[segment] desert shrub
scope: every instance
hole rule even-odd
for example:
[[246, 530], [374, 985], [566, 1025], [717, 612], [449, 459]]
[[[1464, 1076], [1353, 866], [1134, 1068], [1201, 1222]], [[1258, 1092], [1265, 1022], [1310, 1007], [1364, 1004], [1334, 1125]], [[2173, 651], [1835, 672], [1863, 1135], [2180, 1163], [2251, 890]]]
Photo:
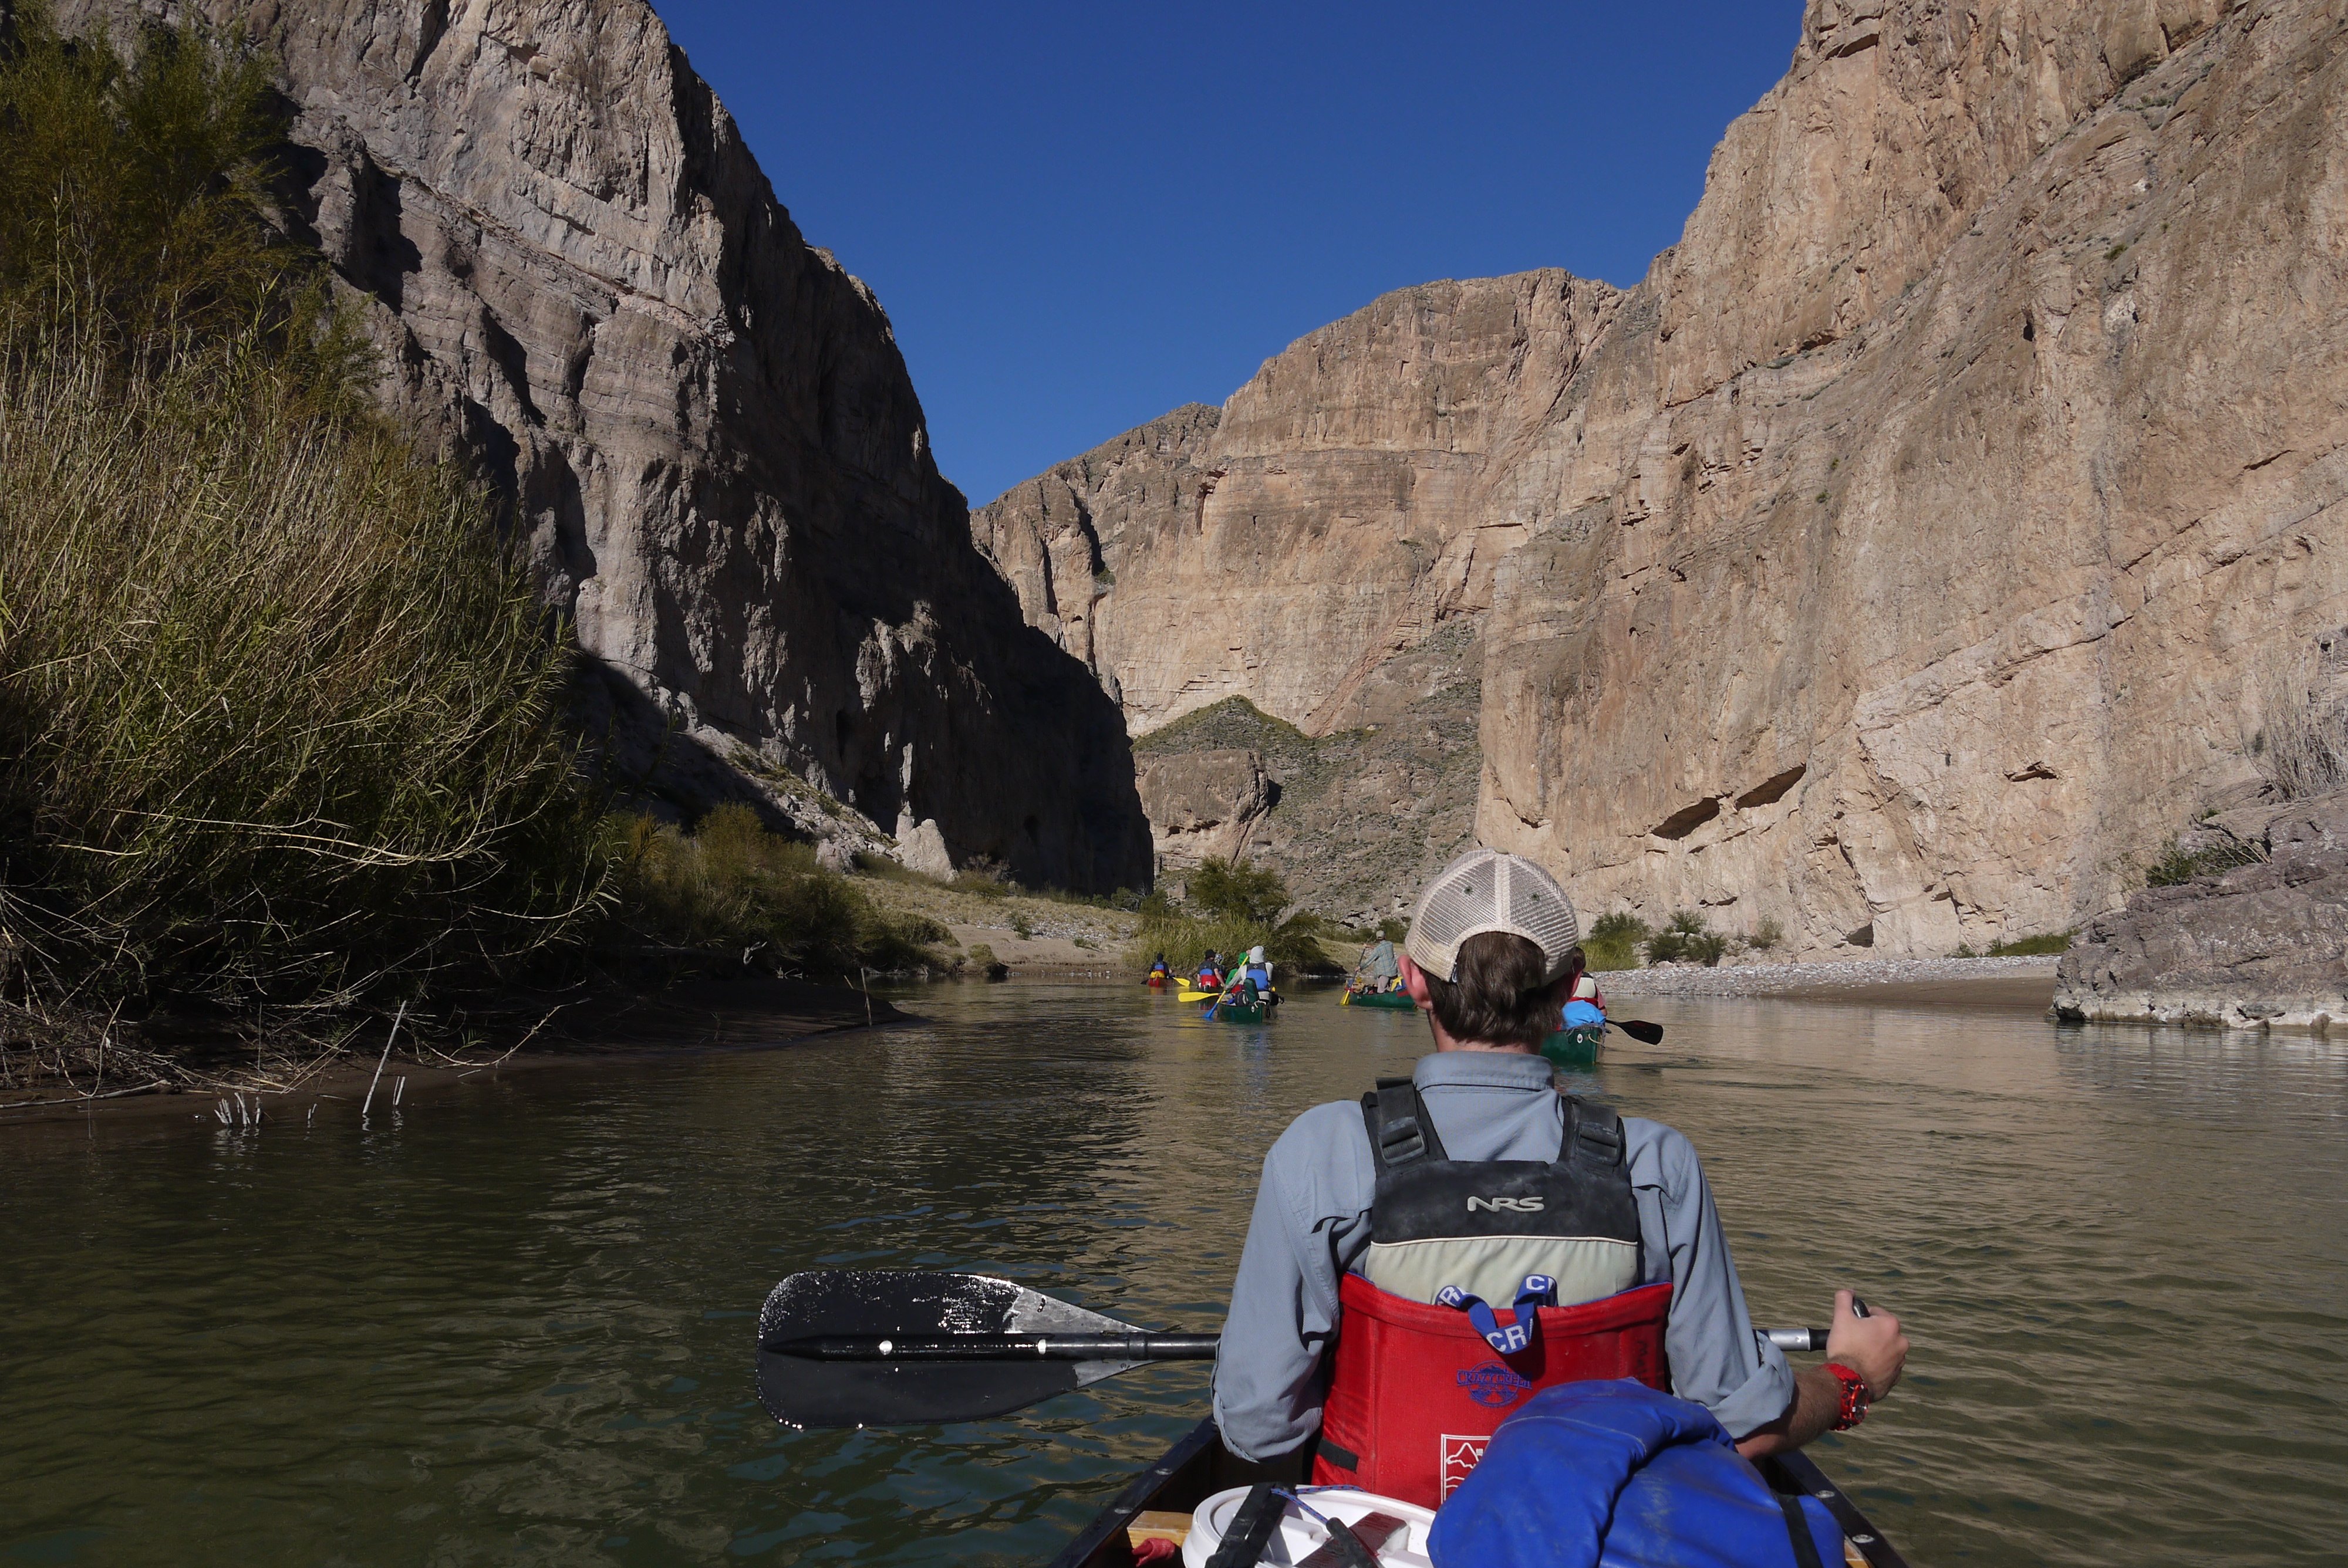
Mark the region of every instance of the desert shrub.
[[1768, 951], [1779, 946], [1785, 939], [1781, 923], [1775, 917], [1767, 917], [1759, 921], [1746, 938], [1747, 945], [1756, 951]]
[[1305, 913], [1275, 926], [1234, 917], [1200, 918], [1177, 914], [1164, 919], [1145, 918], [1128, 948], [1128, 961], [1142, 971], [1162, 952], [1178, 973], [1194, 971], [1211, 948], [1227, 960], [1261, 944], [1276, 969], [1320, 974], [1343, 972], [1319, 943], [1326, 925], [1319, 917]]
[[1408, 930], [1408, 921], [1403, 917], [1390, 916], [1380, 920], [1376, 928], [1376, 935], [1381, 939], [1399, 944], [1406, 939]]
[[2076, 928], [1996, 943], [1990, 947], [1985, 956], [1993, 958], [2055, 956], [2066, 951], [2076, 934]]
[[1710, 930], [1701, 912], [1683, 910], [1674, 912], [1665, 928], [1648, 938], [1645, 948], [1650, 962], [1682, 961], [1701, 963], [1708, 967], [1716, 965], [1729, 949], [1726, 937]]
[[1238, 920], [1268, 927], [1276, 922], [1290, 898], [1283, 880], [1274, 870], [1249, 866], [1245, 861], [1231, 862], [1210, 856], [1187, 878], [1186, 899], [1210, 917]]
[[2327, 660], [2312, 657], [2274, 661], [2268, 666], [2260, 681], [2261, 727], [2251, 746], [2258, 767], [2286, 799], [2302, 799], [2348, 786], [2348, 699], [2338, 694], [2328, 676]]
[[2147, 886], [2180, 886], [2204, 877], [2219, 876], [2241, 866], [2258, 863], [2261, 856], [2249, 845], [2218, 844], [2195, 851], [2186, 851], [2174, 835], [2166, 843], [2160, 855], [2147, 867], [2146, 877]]
[[1031, 920], [1025, 911], [1014, 911], [1010, 917], [1011, 928], [1017, 937], [1024, 940], [1032, 938], [1034, 934], [1034, 927]]
[[357, 408], [374, 361], [361, 333], [331, 308], [324, 260], [267, 222], [268, 188], [286, 125], [265, 56], [238, 40], [192, 26], [140, 26], [127, 59], [101, 32], [69, 40], [55, 30], [46, 4], [16, 5], [13, 35], [0, 56], [0, 301], [17, 348], [58, 342], [149, 374], [204, 355], [265, 356], [304, 399], [347, 412]]
[[848, 878], [819, 866], [813, 846], [767, 831], [750, 806], [731, 803], [712, 810], [691, 834], [642, 816], [621, 822], [623, 927], [640, 938], [666, 945], [741, 954], [747, 961], [779, 973], [828, 980], [857, 978], [865, 969], [891, 971], [946, 963], [932, 948], [952, 942], [946, 928], [924, 917], [891, 915], [861, 896]]
[[966, 959], [968, 966], [982, 972], [1000, 962], [991, 945], [983, 942], [972, 945], [966, 951]]
[[1639, 965], [1639, 949], [1652, 934], [1645, 923], [1628, 911], [1613, 911], [1597, 917], [1583, 938], [1582, 945], [1589, 968], [1593, 970], [1614, 970], [1632, 968]]

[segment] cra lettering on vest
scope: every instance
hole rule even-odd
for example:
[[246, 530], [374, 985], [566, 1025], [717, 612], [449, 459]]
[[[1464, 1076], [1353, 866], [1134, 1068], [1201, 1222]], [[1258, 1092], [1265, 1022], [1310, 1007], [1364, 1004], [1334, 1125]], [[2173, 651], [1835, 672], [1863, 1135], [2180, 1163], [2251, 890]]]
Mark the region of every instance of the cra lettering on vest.
[[1384, 1079], [1363, 1103], [1377, 1173], [1371, 1211], [1372, 1242], [1361, 1264], [1340, 1283], [1341, 1317], [1313, 1479], [1322, 1484], [1349, 1484], [1434, 1508], [1468, 1475], [1499, 1423], [1538, 1389], [1591, 1378], [1631, 1378], [1665, 1389], [1664, 1328], [1673, 1287], [1667, 1282], [1641, 1287], [1640, 1233], [1619, 1117], [1574, 1099], [1563, 1099], [1564, 1137], [1557, 1161], [1451, 1161], [1411, 1081]]

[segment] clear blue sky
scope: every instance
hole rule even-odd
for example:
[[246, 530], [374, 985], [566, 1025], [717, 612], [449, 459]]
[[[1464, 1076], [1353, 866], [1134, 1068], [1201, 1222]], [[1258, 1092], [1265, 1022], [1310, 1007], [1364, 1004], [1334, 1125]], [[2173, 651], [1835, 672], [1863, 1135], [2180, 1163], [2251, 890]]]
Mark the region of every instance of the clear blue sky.
[[1784, 73], [1798, 35], [1802, 0], [1550, 0], [1547, 3], [1354, 4], [944, 4], [900, 1], [653, 0], [696, 69], [716, 87], [803, 233], [873, 286], [891, 316], [925, 409], [941, 467], [980, 505], [1019, 480], [1187, 401], [1219, 403], [1288, 343], [1398, 286], [1555, 266], [1627, 286], [1680, 234], [1720, 133]]

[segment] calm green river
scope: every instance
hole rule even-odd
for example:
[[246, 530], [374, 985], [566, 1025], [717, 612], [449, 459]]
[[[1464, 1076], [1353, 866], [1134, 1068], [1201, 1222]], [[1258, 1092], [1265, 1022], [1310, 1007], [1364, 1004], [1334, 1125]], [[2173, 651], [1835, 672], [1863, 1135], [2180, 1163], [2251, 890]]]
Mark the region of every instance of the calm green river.
[[[1424, 1041], [1416, 1016], [1357, 1012], [1307, 992], [1265, 1030], [1200, 1024], [1191, 1007], [1101, 984], [928, 987], [899, 999], [932, 1021], [775, 1050], [484, 1076], [360, 1121], [352, 1106], [241, 1131], [162, 1119], [0, 1130], [0, 1564], [1002, 1563], [1041, 1561], [1205, 1408], [1204, 1367], [1153, 1368], [1002, 1421], [920, 1430], [788, 1433], [765, 1419], [749, 1387], [755, 1311], [778, 1276], [819, 1264], [994, 1270], [1153, 1327], [1218, 1327], [1263, 1151], [1294, 1112], [1406, 1070]], [[2052, 1026], [2027, 1016], [1757, 1002], [1654, 1003], [1632, 1009], [1669, 1026], [1662, 1048], [1619, 1043], [1585, 1087], [1690, 1133], [1704, 1157], [1757, 1317], [1776, 1325], [1824, 1321], [1831, 1287], [1846, 1283], [1907, 1318], [1916, 1346], [1906, 1385], [1860, 1431], [1815, 1450], [1918, 1565], [2340, 1563], [2348, 1530], [2348, 1048], [2314, 1042]]]

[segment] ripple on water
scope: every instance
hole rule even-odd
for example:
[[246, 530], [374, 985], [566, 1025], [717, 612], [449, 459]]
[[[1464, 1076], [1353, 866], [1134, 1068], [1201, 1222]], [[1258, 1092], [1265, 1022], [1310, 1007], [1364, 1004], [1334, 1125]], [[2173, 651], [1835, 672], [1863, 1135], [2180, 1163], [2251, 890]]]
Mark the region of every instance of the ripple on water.
[[[64, 1136], [11, 1133], [5, 1204], [15, 1264], [0, 1360], [0, 1558], [57, 1563], [1014, 1563], [1040, 1560], [1204, 1409], [1205, 1368], [1160, 1368], [1067, 1396], [1013, 1420], [913, 1431], [784, 1432], [765, 1419], [748, 1389], [753, 1313], [776, 1276], [814, 1265], [983, 1267], [1149, 1326], [1207, 1328], [1219, 1321], [1263, 1151], [1295, 1111], [1406, 1069], [1422, 1041], [1416, 1021], [1303, 995], [1267, 1030], [1200, 1026], [1192, 1009], [1105, 987], [1013, 986], [918, 990], [929, 1023], [773, 1052], [476, 1082], [359, 1126], [323, 1112], [315, 1126], [162, 1134], [125, 1122]], [[1666, 1047], [1623, 1046], [1576, 1087], [1683, 1127], [1702, 1151], [1757, 1316], [1768, 1322], [1819, 1321], [1831, 1286], [1848, 1282], [1905, 1316], [1918, 1346], [1909, 1384], [1860, 1431], [1818, 1450], [1917, 1563], [2243, 1564], [2333, 1560], [2348, 1529], [2347, 1052], [2320, 1043], [2050, 1027], [2029, 1018], [1762, 1002], [1652, 999]]]

